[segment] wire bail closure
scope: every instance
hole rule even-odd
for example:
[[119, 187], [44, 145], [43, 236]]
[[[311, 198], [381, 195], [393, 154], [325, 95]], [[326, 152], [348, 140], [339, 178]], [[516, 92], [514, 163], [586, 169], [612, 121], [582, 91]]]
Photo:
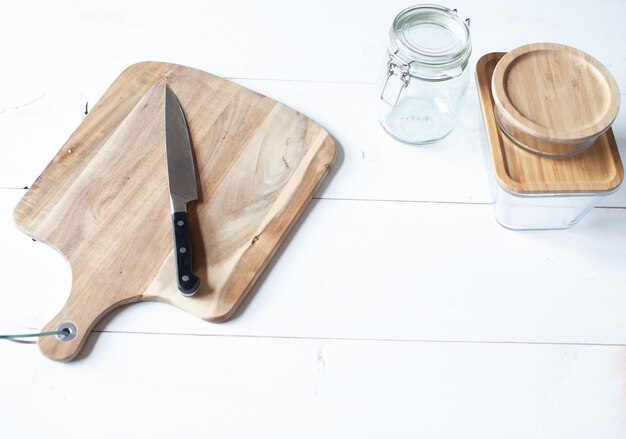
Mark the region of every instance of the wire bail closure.
[[[411, 65], [415, 60], [409, 55], [410, 61], [406, 61], [399, 53], [400, 50], [399, 43], [394, 43], [395, 47], [390, 47], [390, 51], [395, 49], [395, 51], [389, 55], [389, 59], [387, 63], [387, 75], [382, 89], [380, 95], [380, 99], [387, 104], [393, 107], [398, 103], [405, 88], [408, 87], [412, 77], [411, 70]], [[419, 5], [416, 7], [407, 9], [398, 15], [394, 21], [393, 26], [399, 26], [398, 21], [400, 17], [402, 17], [414, 9], [434, 8], [453, 16], [452, 20], [469, 29], [471, 19], [467, 18], [463, 20], [459, 18], [457, 9], [450, 9], [434, 5]], [[449, 69], [446, 69], [446, 64], [451, 61], [446, 60], [433, 64], [438, 67], [442, 74], [447, 74], [450, 78], [430, 78], [425, 80], [434, 81], [439, 81], [460, 76], [465, 68], [466, 63], [462, 66], [457, 66], [455, 60], [453, 60], [455, 65], [451, 65]], [[404, 32], [404, 28], [400, 27], [392, 27], [392, 37], [399, 38], [395, 33]], [[426, 61], [426, 67], [430, 66], [430, 61]], [[402, 22], [406, 26], [406, 22]]]
[[[404, 89], [409, 85], [411, 77], [410, 72], [410, 66], [412, 61], [408, 63], [397, 55], [398, 51], [390, 54], [390, 58], [387, 64], [387, 76], [382, 90], [381, 91], [380, 99], [391, 106], [395, 106], [399, 100]], [[398, 77], [399, 81], [393, 81], [390, 85], [390, 79], [393, 77]]]

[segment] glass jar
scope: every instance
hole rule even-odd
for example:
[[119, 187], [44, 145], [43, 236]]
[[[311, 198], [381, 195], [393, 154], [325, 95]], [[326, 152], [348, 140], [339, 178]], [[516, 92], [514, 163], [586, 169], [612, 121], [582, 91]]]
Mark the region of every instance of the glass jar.
[[471, 52], [471, 44], [468, 19], [462, 20], [455, 10], [432, 4], [423, 4], [405, 9], [396, 16], [389, 33], [388, 50], [386, 68], [380, 79], [380, 93], [378, 101], [378, 117], [383, 128], [393, 137], [404, 142], [416, 144], [431, 143], [441, 139], [450, 133], [458, 121], [461, 104], [469, 82], [468, 62]]

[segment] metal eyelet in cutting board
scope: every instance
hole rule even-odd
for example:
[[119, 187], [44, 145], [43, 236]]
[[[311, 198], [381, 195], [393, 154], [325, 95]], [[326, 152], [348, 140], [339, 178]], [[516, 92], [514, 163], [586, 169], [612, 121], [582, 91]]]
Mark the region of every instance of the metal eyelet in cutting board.
[[[74, 339], [63, 341], [51, 337], [40, 340], [40, 349], [51, 359], [68, 362], [78, 354], [92, 328], [105, 314], [121, 305], [138, 301], [157, 300], [172, 304], [206, 320], [220, 322], [232, 316], [272, 257], [328, 172], [335, 158], [336, 146], [330, 135], [316, 123], [287, 106], [228, 81], [201, 71], [169, 63], [145, 62], [132, 65], [119, 76], [20, 201], [14, 212], [16, 224], [24, 233], [59, 250], [71, 265], [73, 277], [71, 294], [63, 309], [44, 329], [53, 330], [61, 323], [71, 321], [76, 327]], [[164, 82], [174, 90], [184, 109], [192, 141], [200, 189], [199, 200], [189, 214], [194, 243], [194, 266], [202, 280], [202, 287], [193, 298], [183, 297], [177, 292], [167, 185], [163, 122]]]

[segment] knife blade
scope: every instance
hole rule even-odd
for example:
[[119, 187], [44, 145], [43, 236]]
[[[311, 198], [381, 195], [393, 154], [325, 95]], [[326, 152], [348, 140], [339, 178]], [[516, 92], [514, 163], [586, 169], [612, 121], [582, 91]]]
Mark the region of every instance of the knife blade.
[[176, 260], [178, 290], [185, 296], [193, 296], [200, 287], [200, 279], [192, 273], [192, 253], [191, 236], [188, 223], [187, 203], [198, 199], [198, 193], [192, 148], [187, 123], [181, 106], [176, 95], [166, 83], [165, 88], [165, 124], [166, 152], [174, 239]]

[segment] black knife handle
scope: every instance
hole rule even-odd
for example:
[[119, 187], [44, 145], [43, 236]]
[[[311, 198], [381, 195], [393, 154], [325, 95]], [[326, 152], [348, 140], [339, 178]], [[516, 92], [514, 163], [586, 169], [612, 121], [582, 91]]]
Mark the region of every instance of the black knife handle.
[[172, 219], [174, 231], [177, 272], [177, 281], [179, 291], [185, 296], [191, 296], [196, 293], [200, 285], [200, 279], [192, 273], [192, 255], [191, 238], [188, 223], [188, 216], [186, 212], [173, 212]]

